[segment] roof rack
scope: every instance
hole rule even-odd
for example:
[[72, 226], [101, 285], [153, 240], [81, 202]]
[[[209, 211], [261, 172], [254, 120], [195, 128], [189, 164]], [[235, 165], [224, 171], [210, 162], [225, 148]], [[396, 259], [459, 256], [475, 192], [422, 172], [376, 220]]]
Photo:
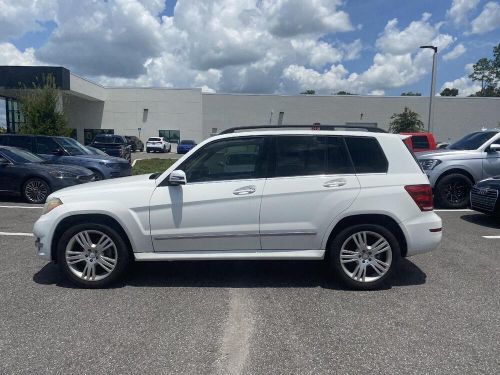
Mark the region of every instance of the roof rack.
[[233, 127], [222, 131], [218, 135], [234, 133], [240, 131], [264, 129], [274, 130], [297, 129], [324, 130], [330, 131], [343, 130], [358, 130], [376, 133], [386, 133], [386, 131], [382, 129], [374, 127], [358, 125], [319, 125], [314, 124], [310, 125], [257, 125], [249, 126]]

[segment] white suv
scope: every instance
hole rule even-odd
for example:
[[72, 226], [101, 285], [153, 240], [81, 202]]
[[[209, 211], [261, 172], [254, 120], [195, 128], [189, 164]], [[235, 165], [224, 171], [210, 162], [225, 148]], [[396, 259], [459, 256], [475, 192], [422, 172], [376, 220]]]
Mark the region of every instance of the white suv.
[[131, 261], [209, 260], [214, 259], [280, 259], [327, 260], [335, 274], [348, 286], [360, 289], [373, 289], [385, 281], [394, 270], [399, 258], [434, 250], [441, 241], [442, 221], [433, 211], [432, 192], [428, 180], [399, 135], [351, 131], [296, 130], [261, 130], [229, 133], [213, 137], [203, 142], [161, 174], [143, 175], [67, 188], [53, 193], [47, 200], [43, 214], [34, 227], [38, 256], [59, 263], [62, 272], [74, 282], [82, 287], [102, 287], [122, 276]]
[[154, 152], [152, 151], [165, 152], [170, 152], [171, 150], [171, 144], [162, 137], [149, 137], [146, 143], [146, 149], [147, 153]]

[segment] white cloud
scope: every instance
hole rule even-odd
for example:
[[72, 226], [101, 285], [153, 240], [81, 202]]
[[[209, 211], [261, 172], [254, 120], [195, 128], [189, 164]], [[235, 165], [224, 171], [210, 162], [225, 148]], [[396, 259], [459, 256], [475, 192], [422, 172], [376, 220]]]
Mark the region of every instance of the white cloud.
[[427, 44], [438, 34], [438, 28], [430, 24], [429, 19], [431, 15], [428, 13], [424, 13], [419, 21], [414, 21], [409, 24], [410, 25], [401, 31], [398, 27], [398, 19], [392, 19], [387, 23], [383, 32], [376, 41], [376, 46], [383, 52], [394, 54], [402, 54], [414, 52], [418, 49], [420, 45]]
[[352, 43], [342, 44], [341, 47], [344, 53], [344, 59], [347, 60], [354, 60], [358, 59], [361, 55], [361, 52], [363, 48], [362, 43], [360, 39], [355, 39]]
[[0, 65], [16, 65], [20, 66], [33, 65], [41, 65], [36, 59], [34, 55], [35, 52], [33, 48], [29, 48], [24, 51], [19, 51], [13, 44], [9, 43], [0, 43]]
[[444, 55], [443, 56], [443, 60], [445, 60], [446, 61], [455, 59], [459, 57], [465, 53], [467, 51], [465, 47], [461, 42], [460, 44], [456, 45], [452, 50]]
[[500, 4], [496, 2], [488, 2], [484, 7], [482, 12], [471, 22], [471, 34], [483, 34], [494, 30], [500, 26]]
[[481, 86], [478, 84], [470, 80], [467, 76], [463, 76], [452, 81], [448, 81], [443, 84], [441, 88], [441, 92], [445, 88], [455, 88], [459, 90], [458, 96], [467, 96], [475, 93], [481, 90]]
[[468, 16], [477, 6], [480, 0], [453, 0], [450, 9], [446, 12], [446, 16], [457, 26], [463, 25], [467, 24], [468, 20]]
[[346, 12], [337, 10], [337, 7], [342, 4], [342, 0], [262, 0], [261, 8], [266, 15], [271, 33], [280, 37], [289, 37], [312, 33], [318, 33], [341, 32], [350, 31], [354, 29]]
[[53, 19], [55, 15], [56, 3], [51, 0], [40, 0], [36, 1], [30, 0], [18, 0], [14, 1], [8, 0], [0, 0], [0, 41], [7, 41], [13, 38], [17, 38], [30, 31], [37, 31], [42, 29], [39, 23], [45, 21]]

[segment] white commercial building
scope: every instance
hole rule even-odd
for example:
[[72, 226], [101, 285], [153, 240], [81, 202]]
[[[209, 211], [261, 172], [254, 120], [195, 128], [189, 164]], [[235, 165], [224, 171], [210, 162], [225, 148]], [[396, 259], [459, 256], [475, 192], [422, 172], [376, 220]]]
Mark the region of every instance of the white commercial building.
[[[360, 124], [387, 129], [392, 114], [402, 112], [406, 106], [419, 114], [426, 124], [428, 113], [429, 97], [345, 96], [226, 94], [205, 93], [198, 89], [141, 88], [133, 87], [112, 88], [103, 86], [70, 73], [67, 69], [59, 67], [0, 67], [0, 96], [7, 98], [7, 123], [9, 130], [14, 131], [16, 122], [20, 120], [15, 100], [20, 91], [19, 86], [28, 87], [43, 75], [52, 74], [61, 93], [62, 109], [67, 115], [75, 136], [81, 143], [88, 143], [97, 133], [105, 131], [125, 135], [138, 135], [143, 140], [152, 136], [165, 136], [171, 140], [186, 139], [202, 140], [229, 127], [251, 125], [301, 125], [318, 123], [335, 125]], [[434, 102], [433, 129], [437, 140], [443, 141], [454, 140], [472, 131], [500, 126], [500, 98], [458, 97], [436, 97]]]

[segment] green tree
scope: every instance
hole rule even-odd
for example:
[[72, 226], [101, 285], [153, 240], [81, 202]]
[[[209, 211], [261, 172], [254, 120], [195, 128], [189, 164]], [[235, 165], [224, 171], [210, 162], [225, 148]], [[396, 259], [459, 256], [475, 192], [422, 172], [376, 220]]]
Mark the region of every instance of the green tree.
[[24, 87], [20, 98], [20, 109], [26, 122], [20, 126], [19, 133], [24, 134], [53, 135], [58, 136], [69, 136], [72, 130], [68, 128], [68, 121], [62, 110], [59, 95], [54, 76], [50, 74], [43, 77], [41, 83], [34, 83], [32, 88]]
[[458, 89], [454, 88], [446, 88], [442, 90], [440, 94], [442, 96], [457, 96], [458, 94]]
[[399, 114], [395, 113], [391, 116], [391, 120], [389, 128], [389, 131], [393, 133], [410, 132], [419, 132], [423, 131], [424, 127], [423, 122], [419, 118], [418, 113], [412, 111], [407, 107], [405, 107], [403, 112]]
[[338, 91], [335, 95], [356, 95], [349, 92], [341, 90], [342, 91]]
[[300, 94], [307, 95], [314, 95], [316, 94], [315, 90], [313, 90], [309, 89], [305, 91], [300, 93]]
[[418, 92], [415, 92], [415, 93], [411, 91], [407, 92], [405, 92], [401, 93], [401, 96], [421, 96], [422, 94]]

